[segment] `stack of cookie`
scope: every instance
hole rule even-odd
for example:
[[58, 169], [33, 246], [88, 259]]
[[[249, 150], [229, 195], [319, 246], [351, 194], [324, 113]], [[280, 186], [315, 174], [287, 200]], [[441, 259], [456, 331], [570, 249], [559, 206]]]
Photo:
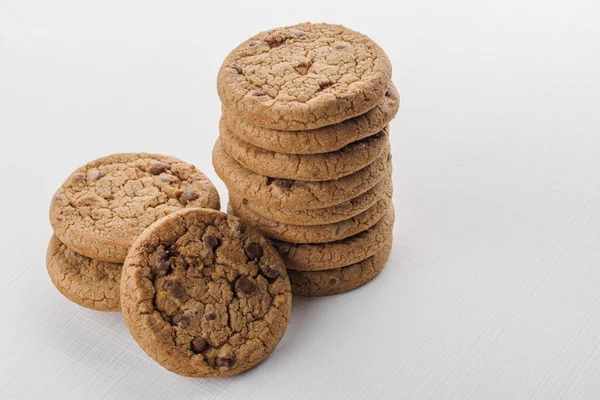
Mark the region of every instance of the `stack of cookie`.
[[203, 207], [220, 209], [219, 194], [208, 178], [194, 166], [172, 157], [145, 153], [129, 153], [113, 155], [95, 160], [79, 168], [66, 180], [53, 197], [50, 209], [50, 221], [54, 232], [47, 251], [47, 269], [53, 283], [64, 296], [81, 306], [102, 311], [119, 311], [119, 288], [122, 266], [130, 247], [139, 234], [152, 223], [173, 212], [183, 208]]
[[229, 211], [270, 237], [286, 263], [294, 295], [315, 296], [342, 293], [368, 282], [381, 271], [391, 250], [394, 213], [392, 203], [391, 160], [388, 125], [398, 111], [399, 97], [391, 81], [391, 65], [383, 50], [368, 37], [339, 25], [305, 23], [260, 33], [235, 48], [223, 63], [218, 76], [218, 89], [223, 111], [220, 123], [220, 134], [213, 151], [213, 165], [229, 190]]

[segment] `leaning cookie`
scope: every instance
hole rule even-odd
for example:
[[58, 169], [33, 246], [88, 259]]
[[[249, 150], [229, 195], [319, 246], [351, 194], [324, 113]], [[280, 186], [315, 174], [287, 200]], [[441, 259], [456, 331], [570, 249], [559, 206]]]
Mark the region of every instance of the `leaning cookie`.
[[144, 351], [165, 368], [178, 374], [195, 377], [218, 377], [235, 375], [256, 365], [270, 354], [283, 336], [289, 323], [291, 307], [291, 292], [289, 280], [282, 261], [277, 252], [261, 234], [245, 227], [239, 219], [214, 210], [202, 209], [186, 209], [174, 213], [156, 222], [144, 231], [131, 247], [124, 266], [121, 283], [121, 302], [124, 319], [132, 335]]
[[392, 245], [391, 237], [384, 248], [374, 255], [360, 262], [341, 268], [322, 271], [300, 271], [290, 270], [289, 273], [293, 295], [309, 297], [318, 296], [326, 296], [340, 294], [354, 289], [367, 283], [376, 277], [383, 269], [388, 259]]
[[203, 207], [220, 209], [220, 202], [218, 193], [208, 178], [194, 166], [175, 158], [161, 155], [141, 153], [126, 153], [113, 155], [95, 160], [79, 168], [66, 180], [53, 197], [50, 209], [50, 222], [58, 238], [70, 248], [88, 257], [98, 260], [119, 263], [123, 262], [130, 246], [138, 235], [148, 226], [157, 220], [177, 210], [188, 207]]
[[390, 83], [383, 99], [376, 107], [358, 116], [333, 125], [329, 125], [316, 129], [297, 131], [288, 131], [262, 128], [240, 118], [236, 118], [223, 109], [222, 118], [231, 131], [241, 139], [257, 147], [284, 154], [318, 154], [336, 151], [350, 144], [378, 133], [386, 127], [398, 112], [400, 100], [394, 85]]
[[240, 118], [261, 127], [291, 131], [313, 129], [337, 123], [364, 113], [373, 108], [383, 99], [392, 75], [391, 63], [381, 48], [367, 36], [339, 25], [303, 23], [297, 25], [273, 29], [253, 36], [233, 50], [224, 61], [218, 75], [217, 88], [224, 108], [236, 118]]
[[122, 264], [111, 263], [94, 260], [84, 256], [68, 248], [53, 234], [48, 246], [46, 260], [47, 271], [55, 287], [68, 299], [81, 306], [100, 311], [120, 311], [119, 302], [119, 286], [122, 268]]

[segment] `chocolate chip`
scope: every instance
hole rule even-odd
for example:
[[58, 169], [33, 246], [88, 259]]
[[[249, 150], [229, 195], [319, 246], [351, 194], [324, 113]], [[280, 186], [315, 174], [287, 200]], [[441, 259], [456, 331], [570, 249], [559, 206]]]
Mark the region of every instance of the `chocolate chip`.
[[345, 44], [337, 44], [333, 47], [338, 50], [344, 49], [348, 46]]
[[219, 367], [232, 368], [235, 364], [235, 358], [234, 356], [230, 356], [228, 357], [217, 357], [215, 361], [216, 366]]
[[332, 86], [332, 82], [328, 80], [324, 79], [322, 79], [318, 81], [320, 91], [321, 90], [323, 90], [331, 86]]
[[162, 252], [158, 254], [157, 261], [157, 267], [161, 270], [166, 274], [170, 272], [171, 268], [171, 264], [169, 261], [169, 256], [167, 252], [163, 251]]
[[234, 286], [236, 292], [238, 293], [242, 293], [248, 295], [255, 293], [257, 289], [256, 288], [255, 284], [247, 278], [243, 276], [242, 276], [237, 279], [237, 280]]
[[392, 96], [394, 95], [394, 91], [392, 87], [388, 87], [385, 93], [385, 96]]
[[199, 198], [199, 194], [193, 191], [186, 191], [182, 193], [180, 197], [180, 200], [184, 205], [189, 203], [190, 202]]
[[212, 235], [205, 235], [203, 241], [205, 245], [207, 248], [212, 250], [213, 249], [219, 245], [219, 239], [216, 237]]
[[197, 354], [203, 352], [208, 346], [207, 342], [203, 339], [199, 337], [195, 338], [191, 341], [191, 348], [193, 352]]
[[236, 66], [228, 66], [232, 69], [235, 70], [238, 74], [242, 74], [242, 69], [240, 67]]
[[249, 260], [258, 260], [263, 254], [263, 249], [261, 245], [257, 243], [253, 242], [251, 242], [246, 245], [244, 249], [246, 255]]
[[329, 285], [333, 285], [337, 283], [337, 280], [335, 279], [330, 279], [329, 281]]
[[390, 152], [387, 156], [387, 160], [388, 162], [392, 160], [392, 155]]
[[182, 297], [185, 292], [181, 285], [177, 282], [174, 282], [171, 287], [171, 291], [174, 296], [178, 298]]
[[259, 266], [261, 274], [267, 278], [271, 279], [275, 279], [279, 276], [279, 272], [270, 266], [268, 265], [261, 265]]
[[255, 90], [251, 92], [251, 95], [255, 97], [265, 96], [267, 94], [263, 91], [261, 91]]
[[249, 48], [250, 47], [254, 47], [257, 43], [253, 41], [252, 41], [248, 43]]
[[282, 244], [278, 246], [277, 247], [278, 252], [282, 255], [285, 255], [289, 253], [291, 249], [291, 246], [288, 244]]
[[241, 235], [241, 234], [245, 233], [246, 229], [246, 228], [243, 224], [239, 223], [234, 226], [234, 228], [235, 232]]
[[170, 169], [170, 165], [166, 163], [162, 162], [156, 162], [150, 166], [150, 172], [155, 175], [158, 175], [164, 172], [169, 169]]
[[182, 328], [187, 328], [190, 324], [190, 319], [187, 317], [183, 316], [180, 314], [176, 314], [176, 315], [172, 317], [171, 322], [172, 325], [177, 325], [181, 327]]
[[283, 189], [290, 189], [293, 184], [294, 181], [293, 180], [281, 179], [275, 179], [273, 182], [275, 185]]
[[244, 205], [247, 205], [248, 204], [248, 200], [244, 198], [242, 201], [243, 206]]
[[217, 314], [215, 312], [211, 311], [212, 312], [208, 312], [204, 315], [206, 319], [207, 320], [215, 320], [217, 318]]

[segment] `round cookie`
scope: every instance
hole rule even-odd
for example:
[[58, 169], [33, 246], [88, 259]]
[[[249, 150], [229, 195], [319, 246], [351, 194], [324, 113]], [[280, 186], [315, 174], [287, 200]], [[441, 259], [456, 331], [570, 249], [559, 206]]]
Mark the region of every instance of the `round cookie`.
[[140, 153], [126, 153], [113, 155], [95, 160], [77, 169], [58, 190], [52, 200], [50, 211], [50, 222], [58, 238], [70, 248], [84, 255], [97, 260], [119, 263], [123, 262], [130, 246], [138, 235], [148, 226], [162, 217], [185, 207], [205, 207], [219, 209], [220, 203], [218, 193], [208, 178], [192, 165], [175, 158], [161, 155]]
[[229, 192], [229, 198], [237, 202], [243, 202], [248, 209], [261, 216], [279, 222], [286, 224], [307, 225], [319, 225], [336, 223], [353, 217], [363, 212], [382, 199], [392, 199], [392, 186], [391, 176], [383, 179], [372, 188], [357, 197], [350, 200], [334, 206], [319, 209], [307, 210], [290, 210], [267, 207], [257, 203], [251, 202], [239, 195], [233, 192]]
[[391, 156], [388, 150], [370, 165], [355, 173], [335, 180], [317, 182], [299, 181], [272, 178], [258, 174], [244, 167], [228, 155], [218, 139], [213, 149], [213, 165], [218, 175], [225, 183], [229, 190], [235, 192], [248, 199], [266, 206], [294, 210], [324, 208], [345, 202], [369, 190], [382, 179], [391, 173]]
[[391, 239], [394, 221], [394, 212], [392, 204], [383, 218], [369, 229], [355, 235], [339, 241], [316, 244], [297, 244], [274, 240], [271, 241], [282, 257], [287, 269], [306, 271], [325, 270], [338, 268], [359, 262], [373, 255], [383, 248], [386, 242]]
[[46, 258], [47, 271], [55, 287], [67, 298], [78, 305], [98, 311], [120, 311], [119, 300], [119, 286], [122, 268], [122, 264], [111, 263], [94, 260], [84, 256], [70, 249], [60, 241], [54, 234], [49, 243]]
[[277, 252], [261, 234], [246, 227], [239, 219], [216, 210], [202, 209], [185, 209], [174, 213], [156, 222], [144, 231], [133, 244], [124, 265], [121, 283], [121, 303], [124, 319], [133, 337], [147, 354], [168, 370], [182, 375], [196, 377], [218, 377], [235, 375], [256, 365], [270, 354], [283, 336], [289, 323], [291, 307], [290, 283], [282, 261]]
[[224, 123], [221, 118], [220, 127], [220, 141], [227, 153], [234, 159], [246, 168], [260, 174], [274, 178], [310, 181], [322, 181], [336, 179], [353, 173], [369, 165], [383, 153], [389, 146], [387, 130], [383, 130], [376, 134], [348, 145], [341, 149], [334, 152], [310, 155], [282, 154], [259, 148], [250, 144], [235, 136]]
[[218, 75], [217, 89], [224, 108], [236, 118], [244, 119], [255, 125], [272, 129], [291, 130], [307, 130], [337, 123], [364, 113], [373, 108], [381, 101], [391, 79], [392, 70], [390, 61], [381, 48], [367, 36], [339, 25], [303, 23], [297, 25], [273, 29], [253, 36], [233, 50], [224, 61]]
[[391, 251], [392, 243], [391, 237], [383, 249], [369, 258], [354, 264], [340, 268], [322, 271], [298, 271], [290, 270], [289, 273], [293, 295], [307, 297], [336, 295], [343, 293], [364, 285], [376, 277], [383, 269]]
[[345, 120], [337, 124], [325, 126], [317, 129], [297, 131], [286, 131], [264, 128], [252, 124], [243, 119], [234, 117], [223, 108], [222, 118], [233, 134], [245, 141], [257, 147], [283, 154], [318, 154], [336, 151], [350, 144], [375, 134], [383, 130], [396, 115], [400, 104], [398, 93], [394, 85], [390, 83], [383, 99], [376, 107], [363, 114], [353, 118]]
[[361, 213], [349, 219], [330, 224], [314, 225], [306, 226], [294, 224], [283, 224], [261, 216], [253, 212], [242, 202], [238, 202], [234, 197], [230, 197], [229, 207], [230, 213], [240, 218], [249, 225], [253, 227], [268, 237], [283, 241], [298, 243], [323, 243], [341, 240], [368, 229], [380, 220], [386, 212], [390, 203], [390, 199], [381, 199], [373, 206]]

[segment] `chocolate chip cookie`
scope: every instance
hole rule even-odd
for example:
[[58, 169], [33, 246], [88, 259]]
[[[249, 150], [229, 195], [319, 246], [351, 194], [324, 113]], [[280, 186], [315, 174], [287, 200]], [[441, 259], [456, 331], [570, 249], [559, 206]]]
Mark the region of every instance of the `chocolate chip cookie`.
[[120, 311], [119, 302], [119, 286], [122, 268], [122, 264], [104, 262], [91, 259], [80, 254], [64, 245], [54, 234], [49, 243], [46, 258], [46, 264], [49, 275], [53, 283], [60, 292], [71, 301], [84, 307], [100, 311]]
[[303, 23], [297, 25], [269, 30], [255, 35], [234, 49], [224, 61], [218, 75], [217, 89], [224, 108], [236, 118], [244, 119], [255, 125], [272, 129], [291, 130], [307, 130], [337, 123], [364, 113], [375, 107], [383, 98], [391, 79], [392, 70], [389, 59], [380, 47], [366, 36], [339, 25]]
[[235, 375], [256, 365], [270, 354], [283, 336], [289, 322], [291, 306], [290, 283], [282, 261], [277, 252], [261, 234], [245, 226], [239, 219], [215, 210], [203, 209], [184, 209], [163, 218], [146, 229], [133, 244], [124, 265], [121, 283], [121, 303], [124, 319], [132, 335], [145, 352], [165, 368], [178, 374], [196, 377], [218, 377]]
[[325, 296], [339, 294], [349, 291], [365, 284], [372, 280], [380, 273], [388, 259], [392, 245], [391, 238], [386, 244], [384, 248], [372, 256], [362, 261], [345, 267], [323, 271], [298, 271], [290, 270], [289, 273], [293, 295], [310, 297], [315, 296]]
[[328, 125], [317, 129], [297, 131], [287, 131], [264, 128], [254, 125], [243, 119], [234, 117], [223, 108], [222, 118], [231, 132], [241, 139], [257, 147], [283, 154], [317, 154], [337, 151], [353, 142], [358, 141], [382, 131], [397, 114], [400, 104], [398, 93], [394, 85], [390, 84], [382, 101], [374, 108], [365, 113], [358, 116], [333, 125]]
[[341, 240], [368, 229], [380, 220], [384, 215], [389, 207], [390, 203], [389, 199], [381, 199], [372, 206], [363, 212], [351, 218], [342, 221], [329, 224], [311, 225], [284, 224], [261, 216], [250, 210], [244, 203], [234, 196], [230, 196], [230, 201], [229, 205], [230, 213], [240, 218], [249, 225], [255, 228], [266, 236], [278, 240], [297, 243], [323, 243]]
[[218, 175], [225, 183], [228, 189], [252, 201], [271, 207], [295, 210], [324, 208], [342, 203], [360, 195], [370, 189], [391, 172], [391, 158], [389, 150], [368, 166], [353, 174], [334, 180], [316, 182], [276, 179], [258, 174], [244, 167], [228, 155], [218, 138], [213, 150], [213, 164]]
[[254, 146], [240, 139], [229, 131], [221, 118], [220, 129], [220, 140], [226, 152], [235, 160], [248, 169], [260, 174], [275, 178], [310, 181], [322, 181], [336, 179], [353, 173], [369, 165], [385, 151], [389, 149], [388, 135], [385, 129], [376, 134], [348, 145], [339, 150], [327, 153], [308, 155], [277, 153]]
[[77, 169], [65, 182], [53, 197], [50, 209], [50, 221], [55, 233], [62, 242], [75, 251], [96, 260], [119, 263], [123, 262], [130, 246], [138, 235], [148, 226], [162, 217], [180, 209], [188, 207], [197, 207], [220, 208], [219, 196], [215, 188], [207, 177], [192, 165], [175, 158], [161, 155], [140, 153], [126, 153], [113, 155], [95, 160]]
[[335, 269], [362, 261], [381, 250], [387, 242], [391, 240], [394, 221], [394, 213], [393, 206], [390, 206], [385, 216], [369, 229], [355, 235], [339, 241], [317, 244], [297, 244], [274, 240], [271, 241], [282, 257], [288, 269], [308, 271]]
[[383, 179], [372, 188], [357, 197], [350, 200], [334, 206], [319, 209], [307, 210], [289, 210], [264, 206], [261, 204], [250, 201], [233, 192], [229, 192], [229, 198], [237, 202], [243, 202], [248, 209], [261, 216], [279, 222], [286, 224], [309, 225], [319, 225], [336, 223], [353, 217], [367, 210], [380, 200], [385, 199], [391, 200], [393, 187], [391, 177], [388, 177]]

